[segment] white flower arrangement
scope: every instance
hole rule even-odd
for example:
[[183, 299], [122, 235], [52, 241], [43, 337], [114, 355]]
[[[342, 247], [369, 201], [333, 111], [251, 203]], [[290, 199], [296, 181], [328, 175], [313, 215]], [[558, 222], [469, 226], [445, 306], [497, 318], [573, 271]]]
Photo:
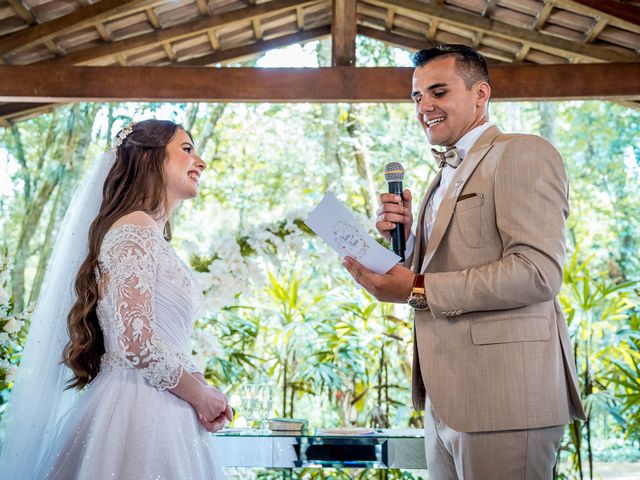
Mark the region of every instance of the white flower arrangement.
[[13, 314], [10, 302], [10, 295], [7, 286], [10, 267], [7, 252], [3, 250], [0, 254], [0, 390], [8, 387], [12, 384], [17, 369], [17, 365], [26, 337], [26, 321], [32, 312], [32, 307], [19, 314]]
[[[193, 255], [191, 264], [195, 267], [197, 277], [203, 289], [204, 297], [200, 314], [214, 315], [222, 308], [236, 304], [241, 293], [260, 288], [266, 282], [268, 269], [279, 262], [279, 257], [288, 254], [300, 254], [304, 251], [305, 237], [309, 235], [302, 225], [306, 215], [300, 211], [293, 211], [288, 213], [284, 219], [277, 222], [259, 224], [245, 230], [240, 238], [230, 235], [216, 237], [210, 246], [208, 255]], [[193, 243], [188, 246], [193, 254]]]

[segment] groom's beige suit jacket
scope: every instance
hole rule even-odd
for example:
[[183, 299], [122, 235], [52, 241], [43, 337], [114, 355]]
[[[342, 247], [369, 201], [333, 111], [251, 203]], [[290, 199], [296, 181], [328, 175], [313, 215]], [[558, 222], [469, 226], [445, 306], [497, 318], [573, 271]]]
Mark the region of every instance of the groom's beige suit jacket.
[[414, 249], [407, 262], [415, 273], [425, 273], [425, 287], [430, 311], [416, 311], [414, 329], [413, 402], [416, 409], [424, 409], [425, 393], [438, 416], [455, 431], [472, 432], [536, 428], [568, 423], [572, 417], [584, 418], [568, 330], [557, 296], [563, 281], [563, 263], [565, 255], [565, 221], [568, 215], [568, 184], [562, 158], [552, 145], [538, 136], [505, 134], [493, 125], [479, 137], [457, 169], [441, 203], [426, 246], [423, 232], [426, 203], [441, 179], [439, 173], [428, 189], [421, 204]]

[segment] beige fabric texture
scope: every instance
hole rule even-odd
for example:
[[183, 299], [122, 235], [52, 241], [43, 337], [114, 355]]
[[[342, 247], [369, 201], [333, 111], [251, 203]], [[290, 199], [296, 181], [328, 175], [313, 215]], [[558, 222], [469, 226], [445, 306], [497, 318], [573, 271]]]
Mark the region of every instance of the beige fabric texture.
[[455, 431], [443, 423], [430, 407], [428, 400], [425, 409], [425, 452], [428, 464], [429, 480], [551, 480], [553, 476], [553, 467], [556, 461], [556, 454], [563, 434], [564, 426], [555, 426], [533, 429], [467, 433]]
[[574, 417], [585, 418], [579, 397], [575, 368], [567, 326], [557, 296], [563, 281], [563, 263], [565, 255], [565, 222], [569, 213], [567, 177], [562, 159], [556, 149], [543, 138], [531, 135], [504, 134], [494, 125], [481, 135], [464, 159], [447, 189], [427, 244], [422, 237], [427, 200], [439, 182], [439, 174], [427, 190], [420, 209], [413, 253], [407, 262], [415, 273], [425, 273], [425, 285], [430, 311], [416, 311], [414, 329], [413, 405], [422, 410], [427, 394], [434, 410], [447, 426], [459, 432], [481, 432], [538, 428], [566, 424]]

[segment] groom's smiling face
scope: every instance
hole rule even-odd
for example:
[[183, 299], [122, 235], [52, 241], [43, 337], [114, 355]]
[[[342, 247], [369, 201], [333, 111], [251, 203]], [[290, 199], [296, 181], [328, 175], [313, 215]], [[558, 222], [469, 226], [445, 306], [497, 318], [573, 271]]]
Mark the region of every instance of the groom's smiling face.
[[452, 55], [434, 59], [415, 69], [413, 76], [413, 83], [411, 96], [415, 103], [416, 115], [431, 145], [452, 146], [467, 132], [486, 121], [486, 107], [490, 93], [490, 88], [487, 83], [481, 81], [472, 83], [468, 88], [456, 65], [456, 59]]

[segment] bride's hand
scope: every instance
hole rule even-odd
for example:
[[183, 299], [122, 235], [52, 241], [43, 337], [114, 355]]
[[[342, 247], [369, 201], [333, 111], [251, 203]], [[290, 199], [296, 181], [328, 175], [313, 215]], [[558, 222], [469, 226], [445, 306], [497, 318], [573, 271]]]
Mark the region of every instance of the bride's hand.
[[200, 422], [208, 432], [214, 432], [220, 430], [224, 425], [227, 419], [232, 420], [232, 411], [224, 394], [214, 387], [202, 385], [201, 398], [194, 406]]

